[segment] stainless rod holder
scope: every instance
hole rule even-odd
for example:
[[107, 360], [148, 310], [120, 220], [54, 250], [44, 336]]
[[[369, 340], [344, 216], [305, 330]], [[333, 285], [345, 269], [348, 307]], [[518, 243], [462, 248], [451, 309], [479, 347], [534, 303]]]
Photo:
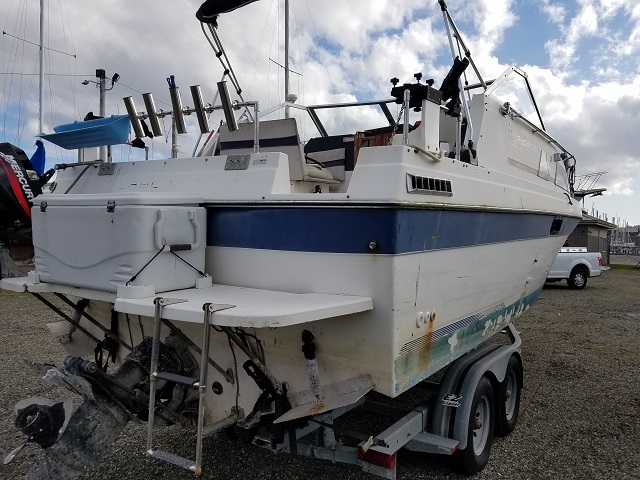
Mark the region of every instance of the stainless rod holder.
[[151, 125], [151, 129], [154, 136], [163, 136], [164, 132], [156, 111], [155, 103], [151, 93], [144, 93], [143, 98], [147, 112], [147, 115]]
[[411, 95], [409, 89], [405, 89], [403, 99], [404, 103], [403, 134], [403, 142], [402, 140], [403, 145], [409, 145], [409, 122], [410, 100]]
[[187, 130], [184, 118], [183, 108], [180, 94], [179, 87], [171, 87], [169, 88], [171, 100], [172, 105], [173, 117], [175, 121], [176, 129], [177, 133], [182, 134], [187, 133]]
[[220, 99], [223, 109], [228, 130], [231, 132], [238, 130], [238, 125], [233, 110], [233, 106], [230, 98], [226, 81], [217, 82], [218, 90], [220, 95]]
[[210, 132], [208, 121], [206, 114], [201, 91], [200, 85], [194, 85], [190, 87], [192, 97], [194, 102], [194, 106], [195, 112], [197, 116], [199, 127], [202, 134]]
[[135, 134], [137, 138], [141, 138], [145, 136], [140, 119], [139, 119], [137, 111], [133, 100], [131, 96], [123, 98], [129, 117], [132, 126]]
[[258, 153], [260, 149], [259, 141], [260, 137], [259, 120], [259, 102], [256, 101], [254, 104], [254, 153]]

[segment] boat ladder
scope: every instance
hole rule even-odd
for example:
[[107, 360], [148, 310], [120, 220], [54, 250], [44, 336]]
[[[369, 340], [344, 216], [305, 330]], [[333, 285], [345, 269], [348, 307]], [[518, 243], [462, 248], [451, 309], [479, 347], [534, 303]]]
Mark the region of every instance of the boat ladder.
[[[202, 447], [206, 394], [206, 386], [210, 341], [211, 316], [218, 308], [210, 303], [206, 303], [202, 306], [204, 311], [202, 353], [199, 379], [188, 377], [167, 372], [158, 371], [159, 361], [159, 348], [162, 319], [162, 310], [164, 306], [187, 301], [182, 299], [173, 299], [157, 297], [154, 301], [155, 306], [154, 331], [152, 342], [152, 349], [150, 371], [150, 382], [147, 441], [146, 452], [149, 456], [162, 460], [195, 473], [196, 477], [202, 474]], [[197, 387], [199, 391], [197, 426], [197, 434], [195, 460], [191, 460], [166, 451], [153, 448], [153, 434], [156, 409], [156, 384], [157, 380], [164, 380], [192, 387]]]

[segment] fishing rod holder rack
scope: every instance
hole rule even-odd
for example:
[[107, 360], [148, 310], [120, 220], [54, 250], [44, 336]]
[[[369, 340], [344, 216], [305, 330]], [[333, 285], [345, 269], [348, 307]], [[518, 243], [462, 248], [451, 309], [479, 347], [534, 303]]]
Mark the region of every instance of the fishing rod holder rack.
[[147, 119], [149, 120], [153, 137], [164, 135], [163, 127], [159, 119], [168, 116], [172, 116], [177, 133], [182, 134], [187, 133], [184, 115], [196, 114], [201, 133], [205, 134], [211, 131], [208, 120], [207, 115], [217, 110], [223, 110], [228, 129], [232, 132], [238, 130], [238, 124], [233, 111], [245, 107], [253, 107], [255, 132], [254, 151], [259, 152], [259, 101], [231, 102], [226, 80], [217, 83], [221, 105], [204, 104], [201, 91], [200, 85], [194, 85], [190, 87], [191, 93], [194, 103], [194, 107], [183, 107], [179, 87], [170, 86], [172, 109], [168, 111], [157, 109], [151, 93], [143, 93], [143, 99], [147, 112], [137, 112], [132, 96], [124, 97], [123, 99], [136, 137], [141, 138], [147, 135], [143, 126], [142, 120]]

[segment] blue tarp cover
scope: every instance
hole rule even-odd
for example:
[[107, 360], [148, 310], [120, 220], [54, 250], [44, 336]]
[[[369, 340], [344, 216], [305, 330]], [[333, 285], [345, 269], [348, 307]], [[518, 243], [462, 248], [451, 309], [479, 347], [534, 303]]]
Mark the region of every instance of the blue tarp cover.
[[122, 144], [128, 142], [129, 130], [129, 119], [128, 115], [114, 115], [109, 117], [81, 122], [75, 122], [54, 127], [54, 133], [50, 134], [39, 134], [38, 136], [65, 149], [77, 149]]
[[34, 169], [38, 175], [42, 175], [44, 173], [46, 160], [46, 154], [44, 145], [41, 140], [37, 140], [36, 143], [37, 148], [30, 160], [32, 165]]

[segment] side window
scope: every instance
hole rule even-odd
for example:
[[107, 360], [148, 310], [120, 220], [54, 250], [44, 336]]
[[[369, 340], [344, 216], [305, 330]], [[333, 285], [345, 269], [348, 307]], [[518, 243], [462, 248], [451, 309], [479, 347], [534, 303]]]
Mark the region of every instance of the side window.
[[556, 169], [555, 184], [568, 191], [569, 189], [569, 182], [567, 174], [564, 163], [558, 162], [554, 162], [557, 167]]
[[547, 154], [543, 151], [541, 151], [540, 158], [538, 173], [538, 176], [545, 179], [551, 179], [550, 172], [549, 158]]

